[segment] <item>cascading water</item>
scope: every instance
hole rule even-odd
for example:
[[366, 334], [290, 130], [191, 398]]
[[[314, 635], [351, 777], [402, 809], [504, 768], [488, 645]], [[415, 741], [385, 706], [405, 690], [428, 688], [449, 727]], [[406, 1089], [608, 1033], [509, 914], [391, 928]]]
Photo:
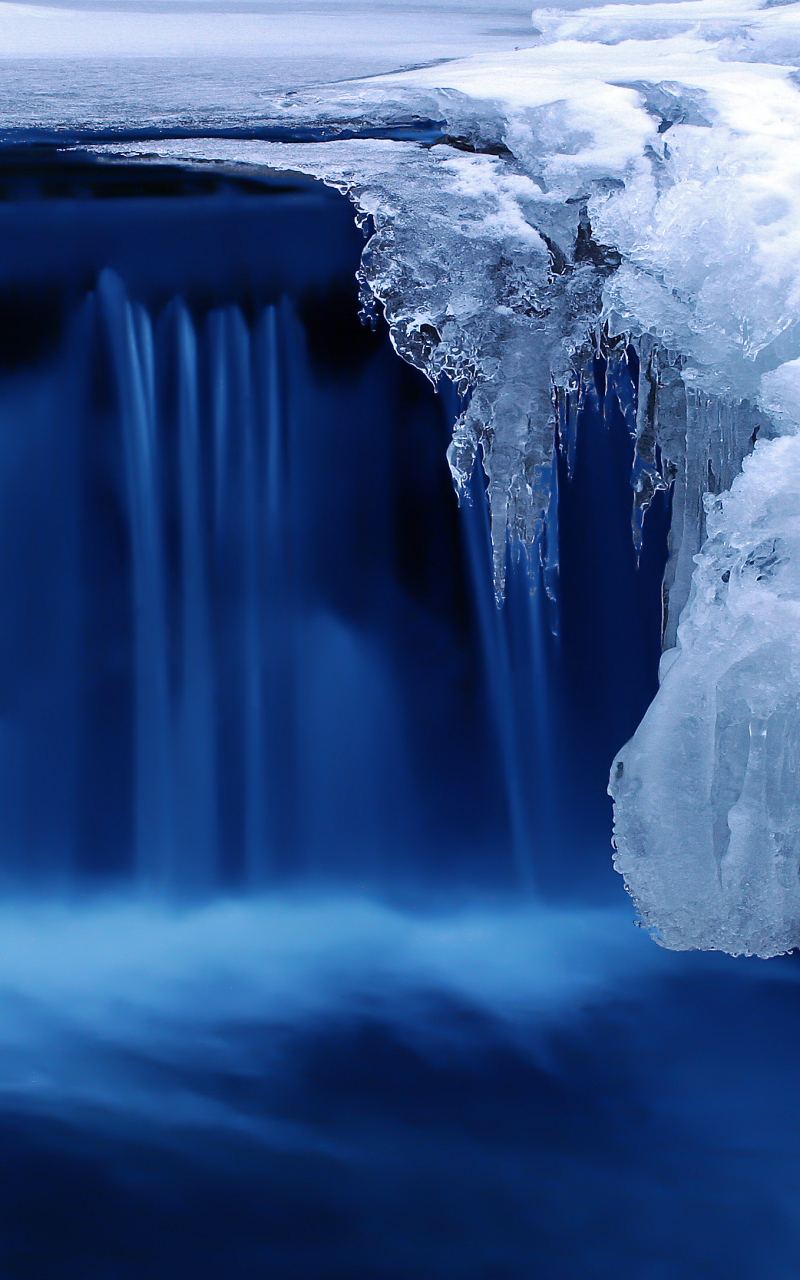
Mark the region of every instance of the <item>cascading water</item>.
[[[282, 501], [286, 488], [278, 347], [280, 323], [274, 305], [262, 311], [251, 334], [238, 307], [211, 311], [200, 335], [180, 300], [166, 308], [156, 339], [146, 309], [128, 300], [119, 277], [107, 271], [100, 276], [97, 294], [112, 353], [124, 445], [131, 565], [135, 758], [133, 783], [134, 871], [140, 882], [171, 890], [211, 889], [223, 878], [218, 759], [222, 753], [239, 758], [241, 774], [240, 815], [244, 877], [249, 885], [263, 883], [272, 869], [268, 850], [280, 847], [279, 799], [286, 786], [277, 742], [292, 753], [283, 703], [294, 678], [285, 633], [288, 609]], [[200, 358], [209, 373], [212, 429], [201, 418]], [[176, 562], [168, 573], [168, 540], [171, 532], [179, 547]], [[239, 725], [225, 738], [233, 706], [238, 710]], [[168, 406], [157, 404], [156, 381]], [[168, 528], [174, 511], [177, 528]]]
[[[0, 3], [0, 679], [0, 1280], [785, 1280], [800, 1273], [797, 1197], [797, 957], [778, 955], [800, 940], [799, 646], [800, 189], [797, 4], [702, 1], [538, 10], [480, 0], [435, 5], [317, 0], [127, 0], [109, 13], [93, 0]], [[612, 759], [615, 862], [641, 913], [641, 930], [610, 859]]]
[[[363, 244], [347, 200], [297, 177], [114, 165], [32, 152], [0, 164], [0, 171], [0, 497], [0, 1144], [0, 1275], [95, 1280], [220, 1280], [347, 1280], [437, 1275], [472, 1280], [631, 1275], [630, 1258], [656, 1259], [646, 1276], [666, 1276], [653, 1236], [688, 1258], [702, 1239], [705, 1277], [793, 1275], [793, 1231], [771, 1270], [749, 1224], [752, 1204], [779, 1205], [794, 1156], [791, 969], [767, 989], [737, 969], [734, 1014], [725, 1003], [733, 961], [668, 955], [631, 927], [609, 859], [608, 765], [656, 691], [668, 504], [655, 492], [639, 547], [630, 536], [636, 355], [630, 350], [583, 370], [583, 397], [562, 397], [550, 468], [554, 499], [532, 554], [507, 546], [503, 608], [496, 606], [485, 475], [478, 460], [459, 508], [444, 456], [460, 400], [397, 358], [382, 321], [374, 332], [358, 324], [355, 274]], [[715, 1216], [713, 1183], [749, 1210]]]
[[[506, 605], [494, 603], [486, 502], [479, 463], [458, 517], [446, 488], [442, 440], [457, 407], [445, 385], [437, 402], [388, 349], [384, 336], [355, 331], [335, 299], [353, 294], [357, 233], [329, 255], [328, 302], [311, 292], [301, 272], [291, 288], [265, 241], [271, 223], [299, 204], [309, 235], [324, 236], [348, 208], [309, 183], [231, 193], [231, 181], [174, 173], [159, 196], [138, 168], [52, 166], [28, 172], [93, 183], [107, 200], [72, 201], [21, 198], [7, 210], [6, 323], [13, 327], [14, 299], [38, 271], [30, 224], [46, 230], [49, 255], [57, 262], [59, 328], [48, 348], [22, 351], [0, 390], [3, 423], [6, 748], [0, 830], [6, 874], [65, 884], [88, 877], [191, 898], [234, 887], [250, 892], [283, 882], [354, 881], [387, 891], [488, 881], [509, 889], [551, 892], [570, 887], [562, 849], [590, 845], [602, 880], [607, 818], [600, 795], [608, 759], [647, 705], [657, 653], [658, 553], [638, 572], [623, 544], [629, 499], [621, 457], [631, 447], [615, 400], [588, 402], [570, 459], [553, 452], [567, 527], [559, 566], [557, 504], [531, 561], [510, 547]], [[604, 523], [620, 544], [610, 570], [590, 560], [580, 532]], [[604, 636], [601, 594], [612, 590], [635, 622], [623, 635]], [[225, 249], [240, 235], [239, 259], [223, 278], [210, 241], [221, 232]], [[152, 269], [158, 255], [171, 258], [166, 280]], [[650, 619], [634, 603], [650, 592]], [[180, 245], [187, 219], [196, 240]]]

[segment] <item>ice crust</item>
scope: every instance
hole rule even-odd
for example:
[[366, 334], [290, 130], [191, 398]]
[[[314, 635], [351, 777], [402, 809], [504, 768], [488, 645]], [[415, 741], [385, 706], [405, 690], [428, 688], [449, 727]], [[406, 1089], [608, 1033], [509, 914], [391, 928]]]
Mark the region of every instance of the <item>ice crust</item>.
[[619, 753], [611, 773], [616, 806], [616, 863], [637, 901], [644, 921], [664, 945], [674, 948], [708, 947], [768, 957], [794, 948], [800, 939], [800, 503], [800, 437], [795, 435], [758, 444], [728, 493], [706, 500], [707, 540], [697, 558], [690, 599], [678, 627], [678, 647], [663, 655], [661, 689], [632, 741]]
[[[545, 537], [555, 448], [569, 450], [581, 397], [591, 393], [591, 359], [603, 354], [637, 447], [633, 468], [632, 535], [637, 544], [654, 490], [673, 485], [673, 519], [665, 591], [663, 683], [644, 723], [614, 764], [617, 863], [647, 925], [667, 947], [713, 947], [770, 955], [799, 944], [800, 798], [796, 776], [800, 722], [796, 614], [800, 598], [799, 447], [800, 397], [800, 17], [796, 4], [755, 6], [748, 0], [682, 0], [678, 3], [535, 11], [526, 46], [499, 51], [470, 30], [472, 57], [370, 79], [289, 90], [265, 87], [256, 110], [242, 101], [214, 113], [214, 127], [269, 124], [294, 131], [295, 141], [272, 142], [202, 137], [107, 145], [103, 153], [222, 165], [295, 169], [317, 176], [349, 193], [369, 237], [361, 267], [365, 314], [382, 304], [398, 352], [435, 381], [447, 374], [465, 397], [448, 458], [462, 497], [479, 451], [488, 476], [497, 591], [502, 594], [507, 541], [515, 538], [553, 557]], [[91, 93], [86, 79], [68, 124], [126, 128], [126, 111]], [[202, 135], [209, 113], [197, 102], [180, 115], [181, 128]], [[639, 367], [638, 396], [632, 400], [619, 374], [636, 351]], [[408, 123], [408, 141], [335, 135], [387, 130]], [[302, 141], [308, 124], [326, 125], [331, 141]]]

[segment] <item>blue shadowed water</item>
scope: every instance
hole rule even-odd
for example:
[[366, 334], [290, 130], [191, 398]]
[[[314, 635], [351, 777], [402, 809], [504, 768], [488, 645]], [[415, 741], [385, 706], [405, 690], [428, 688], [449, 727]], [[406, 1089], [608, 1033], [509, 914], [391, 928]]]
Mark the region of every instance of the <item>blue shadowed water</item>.
[[444, 456], [457, 403], [453, 388], [433, 389], [393, 353], [385, 330], [359, 326], [354, 275], [363, 243], [346, 200], [305, 179], [107, 165], [38, 148], [0, 162], [0, 868], [0, 1280], [173, 1280], [360, 1280], [585, 1280], [789, 1280], [800, 1264], [795, 1167], [800, 1128], [795, 1096], [796, 967], [791, 959], [763, 962], [665, 953], [631, 925], [633, 912], [610, 865], [609, 763], [655, 693], [668, 507], [652, 505], [638, 569], [631, 537], [631, 436], [601, 362], [568, 457], [554, 454], [558, 494], [542, 546], [528, 559], [510, 547], [505, 607], [494, 606], [483, 473], [475, 469], [472, 502], [458, 510]]
[[3, 747], [23, 776], [7, 781], [0, 818], [4, 870], [59, 879], [105, 875], [183, 895], [228, 885], [252, 888], [289, 879], [360, 877], [371, 884], [448, 875], [453, 860], [509, 883], [504, 809], [459, 543], [458, 516], [443, 458], [449, 424], [445, 406], [393, 355], [385, 333], [374, 336], [357, 321], [354, 270], [363, 243], [345, 202], [303, 179], [275, 190], [220, 181], [155, 173], [166, 193], [116, 192], [143, 182], [140, 168], [106, 181], [99, 198], [19, 199], [4, 206], [5, 325], [14, 332], [22, 296], [37, 318], [44, 290], [60, 307], [48, 348], [40, 331], [15, 352], [1, 391], [4, 542], [25, 552], [3, 558], [3, 591], [9, 606], [2, 644], [12, 706]]

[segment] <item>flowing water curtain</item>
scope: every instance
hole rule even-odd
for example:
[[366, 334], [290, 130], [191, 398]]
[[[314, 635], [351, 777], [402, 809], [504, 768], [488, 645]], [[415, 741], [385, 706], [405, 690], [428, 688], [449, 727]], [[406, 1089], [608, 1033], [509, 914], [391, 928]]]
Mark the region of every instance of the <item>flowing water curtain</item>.
[[[38, 449], [25, 452], [18, 476], [44, 510], [58, 489], [58, 558], [42, 556], [41, 595], [48, 610], [67, 600], [80, 617], [72, 631], [64, 613], [58, 657], [30, 671], [16, 727], [4, 728], [9, 767], [4, 833], [24, 828], [24, 810], [42, 812], [25, 837], [35, 859], [78, 872], [126, 875], [144, 890], [194, 897], [216, 892], [222, 884], [262, 890], [285, 878], [389, 881], [400, 874], [426, 884], [437, 876], [436, 823], [452, 798], [448, 776], [419, 737], [429, 682], [445, 681], [441, 713], [474, 733], [475, 755], [494, 753], [497, 769], [476, 765], [498, 825], [479, 857], [480, 873], [534, 892], [559, 879], [560, 832], [576, 791], [575, 756], [562, 749], [566, 671], [559, 655], [559, 491], [589, 486], [571, 499], [573, 513], [610, 497], [579, 460], [588, 436], [606, 437], [597, 405], [581, 427], [575, 481], [556, 450], [548, 469], [549, 506], [531, 551], [507, 550], [505, 605], [494, 600], [486, 488], [475, 468], [472, 503], [461, 504], [462, 561], [446, 570], [463, 574], [472, 622], [441, 633], [470, 648], [478, 679], [459, 692], [472, 706], [455, 708], [454, 663], [426, 652], [429, 602], [413, 600], [395, 571], [399, 540], [411, 532], [398, 514], [406, 488], [428, 482], [399, 463], [411, 429], [406, 410], [392, 404], [393, 357], [330, 375], [315, 367], [308, 332], [293, 305], [191, 307], [178, 299], [143, 305], [119, 276], [105, 270], [83, 312], [82, 324], [35, 393], [63, 403], [76, 430], [67, 435], [30, 400]], [[64, 724], [59, 751], [42, 748], [46, 732], [33, 688], [40, 685]], [[25, 513], [10, 504], [9, 543], [36, 533]], [[47, 824], [72, 854], [48, 853]], [[86, 510], [96, 473], [102, 482], [93, 515]], [[581, 744], [588, 722], [581, 708], [573, 741]], [[70, 524], [83, 530], [67, 564]], [[13, 793], [15, 775], [30, 795], [25, 804]], [[430, 519], [424, 506], [413, 505], [415, 521]], [[64, 441], [83, 441], [67, 460]], [[429, 774], [424, 795], [417, 782], [420, 769]], [[33, 455], [58, 461], [49, 471]]]
[[163, 479], [155, 399], [155, 367], [152, 322], [144, 308], [131, 303], [117, 274], [105, 270], [98, 281], [98, 302], [108, 336], [116, 384], [124, 451], [132, 569], [133, 628], [135, 637], [133, 670], [135, 741], [134, 770], [134, 863], [143, 881], [161, 887], [169, 878], [175, 838], [171, 699], [170, 695], [166, 572], [162, 491]]
[[[135, 701], [134, 866], [138, 882], [162, 891], [203, 892], [237, 869], [249, 883], [264, 881], [286, 797], [271, 768], [281, 703], [291, 682], [291, 647], [286, 635], [290, 610], [286, 555], [286, 464], [279, 346], [281, 321], [276, 307], [266, 307], [251, 328], [236, 305], [211, 311], [199, 327], [180, 299], [170, 304], [154, 322], [144, 307], [130, 300], [119, 277], [105, 270], [96, 290], [113, 366], [125, 463], [135, 658], [132, 674]], [[236, 761], [238, 814], [233, 814], [223, 782], [231, 777], [230, 758]], [[243, 852], [238, 860], [230, 848], [238, 826]]]

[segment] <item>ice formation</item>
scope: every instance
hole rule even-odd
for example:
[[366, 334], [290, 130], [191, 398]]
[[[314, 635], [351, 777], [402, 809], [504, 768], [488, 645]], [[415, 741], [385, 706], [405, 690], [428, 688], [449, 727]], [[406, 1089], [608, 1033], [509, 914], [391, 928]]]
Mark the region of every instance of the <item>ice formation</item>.
[[678, 626], [678, 647], [664, 653], [661, 689], [633, 740], [618, 754], [611, 778], [617, 805], [617, 864], [636, 895], [644, 919], [664, 944], [676, 948], [703, 946], [767, 956], [796, 946], [800, 927], [800, 881], [797, 874], [800, 837], [800, 646], [798, 639], [800, 608], [800, 512], [797, 498], [800, 475], [800, 438], [795, 435], [757, 446], [727, 493], [706, 499], [707, 539], [697, 557], [691, 595]]
[[[632, 477], [634, 540], [655, 489], [673, 486], [673, 521], [665, 590], [663, 683], [647, 718], [613, 766], [617, 863], [648, 927], [668, 947], [712, 947], [771, 955], [800, 943], [800, 810], [796, 778], [800, 713], [794, 621], [800, 600], [800, 534], [795, 513], [800, 397], [800, 25], [795, 4], [738, 0], [682, 0], [678, 3], [537, 11], [524, 48], [490, 41], [471, 26], [459, 61], [344, 83], [273, 89], [268, 78], [257, 105], [241, 96], [226, 112], [215, 108], [213, 139], [202, 103], [163, 108], [160, 137], [112, 140], [139, 122], [86, 85], [69, 119], [42, 104], [38, 124], [82, 130], [107, 153], [204, 164], [293, 169], [316, 175], [348, 192], [369, 235], [362, 266], [365, 311], [382, 304], [398, 351], [435, 380], [447, 374], [465, 397], [449, 455], [455, 483], [463, 495], [479, 450], [489, 479], [496, 585], [502, 595], [507, 541], [514, 538], [553, 556], [542, 535], [551, 498], [554, 448], [567, 447], [592, 357], [605, 357], [637, 446]], [[0, 13], [22, 53], [33, 10], [3, 4]], [[630, 365], [636, 352], [639, 391], [634, 404], [614, 369]]]

